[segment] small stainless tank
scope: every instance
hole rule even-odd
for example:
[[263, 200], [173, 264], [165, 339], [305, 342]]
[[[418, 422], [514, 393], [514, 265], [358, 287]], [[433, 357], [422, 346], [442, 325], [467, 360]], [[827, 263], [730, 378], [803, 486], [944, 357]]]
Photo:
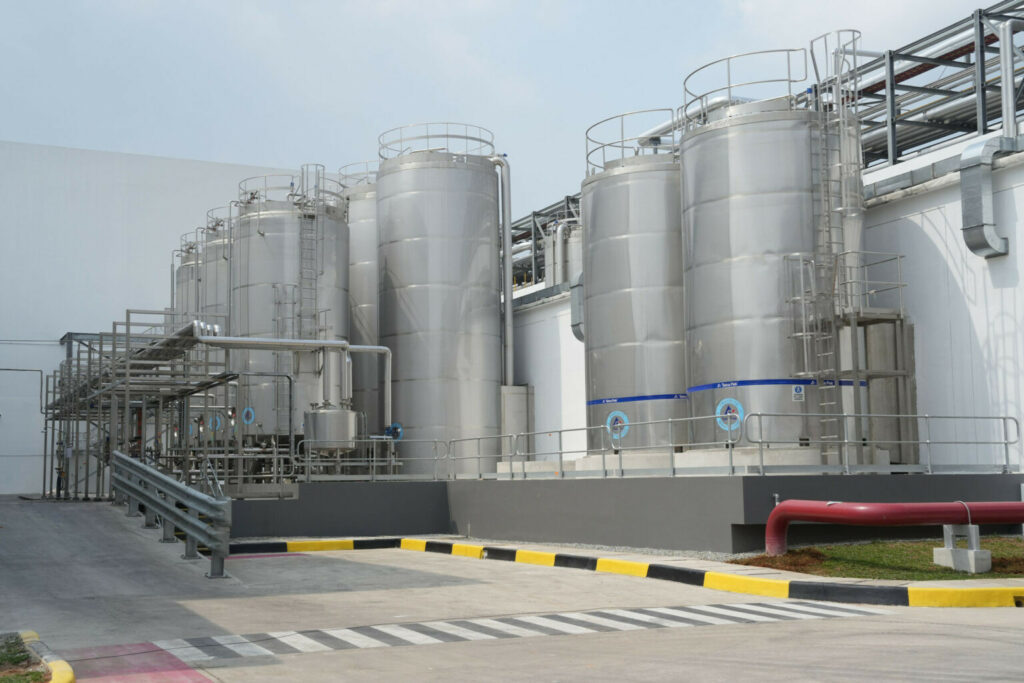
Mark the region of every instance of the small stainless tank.
[[[403, 425], [403, 439], [411, 442], [400, 446], [404, 473], [431, 474], [434, 470], [434, 447], [428, 442], [471, 437], [494, 437], [500, 430], [500, 390], [502, 358], [497, 174], [489, 157], [493, 154], [492, 133], [476, 126], [443, 123], [402, 127], [380, 135], [381, 161], [377, 178], [377, 214], [380, 244], [380, 342], [392, 349], [394, 361], [392, 386], [394, 419]], [[466, 461], [461, 467], [476, 472], [476, 463]], [[493, 461], [483, 465], [494, 472]]]
[[[344, 187], [342, 195], [347, 204], [347, 219], [349, 230], [349, 283], [351, 343], [357, 345], [379, 345], [379, 239], [377, 221], [377, 188], [376, 181], [378, 161], [349, 164], [339, 171], [340, 181]], [[365, 415], [365, 429], [367, 434], [381, 435], [387, 425], [383, 425], [380, 385], [381, 379], [380, 356], [373, 354], [354, 354], [353, 359], [353, 408]]]
[[[306, 166], [297, 176], [267, 176], [242, 180], [231, 259], [231, 308], [233, 333], [239, 336], [278, 338], [348, 339], [348, 231], [342, 215], [339, 185], [326, 179], [320, 166]], [[231, 353], [231, 365], [236, 371], [266, 373], [263, 377], [243, 376], [239, 381], [239, 410], [245, 434], [287, 434], [289, 430], [289, 382], [278, 375], [294, 375], [295, 381], [291, 425], [296, 434], [303, 434], [303, 411], [322, 400], [320, 368], [317, 354], [242, 350]], [[332, 403], [342, 401], [335, 378], [330, 378]]]
[[591, 450], [608, 443], [601, 427], [611, 426], [616, 445], [625, 448], [667, 447], [685, 441], [685, 423], [635, 424], [686, 418], [684, 355], [683, 288], [678, 164], [672, 109], [634, 112], [604, 120], [588, 129], [588, 177], [582, 184], [583, 251], [587, 419]]

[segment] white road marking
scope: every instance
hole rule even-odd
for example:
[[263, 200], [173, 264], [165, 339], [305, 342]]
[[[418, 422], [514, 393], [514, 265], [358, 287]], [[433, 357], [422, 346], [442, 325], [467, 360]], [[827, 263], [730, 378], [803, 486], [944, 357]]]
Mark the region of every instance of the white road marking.
[[285, 632], [270, 632], [269, 635], [290, 646], [304, 653], [330, 651], [334, 649], [319, 642], [297, 633], [294, 631], [287, 631]]
[[557, 621], [538, 616], [515, 616], [517, 620], [542, 626], [565, 633], [572, 634], [594, 633], [594, 630]]
[[223, 635], [211, 637], [213, 640], [242, 656], [259, 656], [271, 655], [275, 654], [269, 650], [251, 642], [242, 636], [238, 635]]
[[323, 629], [324, 633], [347, 642], [359, 648], [364, 648], [387, 647], [387, 643], [370, 637], [350, 629]]
[[213, 659], [213, 657], [201, 651], [199, 648], [192, 646], [183, 639], [153, 641], [155, 645], [169, 652], [185, 662], [198, 661]]
[[691, 624], [681, 622], [629, 611], [620, 609], [607, 609], [602, 611], [609, 614], [669, 627], [682, 627], [691, 626]]
[[433, 621], [429, 622], [422, 622], [424, 626], [438, 630], [468, 640], [484, 640], [495, 639], [496, 637], [486, 633], [475, 631], [453, 624], [443, 621]]
[[574, 619], [624, 631], [629, 630], [646, 630], [645, 627], [635, 624], [614, 620], [591, 614], [580, 612], [574, 612], [570, 613], [560, 613], [559, 615]]
[[468, 620], [469, 622], [520, 637], [529, 637], [547, 635], [542, 632], [527, 629], [514, 625], [501, 622], [493, 619], [483, 618]]
[[713, 625], [736, 624], [736, 621], [681, 609], [671, 608], [659, 608], [646, 608], [650, 610], [661, 613], [704, 622]]
[[417, 645], [442, 643], [444, 641], [398, 625], [380, 625], [372, 627], [378, 630]]
[[711, 613], [733, 618], [734, 622], [744, 619], [755, 622], [777, 622], [780, 620], [773, 617], [763, 616], [724, 609], [725, 605], [721, 606], [703, 605], [693, 605], [691, 609], [706, 611]]

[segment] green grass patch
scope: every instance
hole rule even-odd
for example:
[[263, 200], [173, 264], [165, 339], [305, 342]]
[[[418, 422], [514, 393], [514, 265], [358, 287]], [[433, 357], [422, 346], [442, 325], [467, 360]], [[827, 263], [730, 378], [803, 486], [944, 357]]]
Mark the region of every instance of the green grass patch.
[[968, 574], [937, 565], [932, 562], [932, 549], [943, 545], [941, 539], [917, 541], [878, 541], [867, 543], [826, 545], [790, 550], [787, 554], [777, 557], [760, 556], [734, 561], [738, 564], [759, 566], [820, 576], [917, 581], [986, 578], [1011, 578], [1024, 577], [1024, 539], [1017, 537], [982, 537], [980, 546], [992, 553], [992, 571], [985, 574]]
[[0, 635], [0, 683], [39, 683], [48, 680], [48, 674], [40, 669], [40, 664], [25, 646], [18, 634], [7, 633]]

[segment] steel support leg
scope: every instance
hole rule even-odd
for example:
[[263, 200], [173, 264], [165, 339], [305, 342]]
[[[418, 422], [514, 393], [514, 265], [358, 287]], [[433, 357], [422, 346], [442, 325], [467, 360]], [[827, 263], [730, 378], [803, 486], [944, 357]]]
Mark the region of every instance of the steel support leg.
[[176, 543], [177, 540], [174, 534], [175, 528], [172, 521], [165, 519], [162, 525], [163, 534], [161, 540], [164, 543]]
[[213, 552], [210, 557], [210, 570], [206, 575], [207, 578], [227, 578], [227, 575], [224, 570], [225, 560], [224, 556]]
[[181, 557], [186, 560], [194, 560], [200, 557], [197, 550], [197, 543], [194, 538], [186, 536], [186, 551]]

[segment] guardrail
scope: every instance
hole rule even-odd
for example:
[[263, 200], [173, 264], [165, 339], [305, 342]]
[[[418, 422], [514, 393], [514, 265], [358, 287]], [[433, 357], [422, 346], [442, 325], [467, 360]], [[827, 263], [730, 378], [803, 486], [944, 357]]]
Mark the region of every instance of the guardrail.
[[[760, 473], [765, 475], [764, 451], [773, 446], [799, 446], [836, 447], [840, 460], [838, 464], [814, 468], [802, 466], [805, 471], [854, 473], [859, 472], [908, 472], [933, 473], [938, 468], [933, 463], [933, 451], [936, 447], [949, 446], [995, 447], [1002, 451], [1003, 461], [1001, 465], [980, 466], [988, 471], [998, 466], [1003, 473], [1011, 471], [1011, 446], [1020, 443], [1020, 424], [1017, 418], [1010, 416], [952, 416], [936, 415], [785, 413], [754, 412], [745, 416], [743, 423], [743, 433], [747, 442], [758, 448]], [[820, 438], [782, 439], [772, 436], [771, 421], [804, 420], [828, 418], [839, 420], [839, 436], [835, 438]], [[875, 447], [895, 448], [910, 447], [923, 452], [924, 463], [916, 465], [856, 465], [850, 463], [850, 451], [860, 452]], [[868, 420], [895, 420], [899, 425], [912, 426], [924, 435], [920, 438], [871, 439], [859, 436]], [[960, 425], [975, 431], [988, 431], [989, 435], [970, 439], [957, 437]], [[1024, 456], [1018, 455], [1018, 469], [1024, 469]], [[958, 465], [952, 469], [962, 470], [970, 466]], [[769, 418], [767, 431], [765, 425], [765, 418]]]
[[[818, 474], [1024, 471], [1024, 455], [1019, 454], [1020, 428], [1018, 418], [1007, 416], [961, 416], [752, 412], [743, 418], [733, 413], [637, 422], [628, 425], [583, 427], [463, 438], [448, 440], [375, 438], [348, 440], [321, 449], [315, 442], [300, 442], [296, 458], [284, 457], [282, 470], [263, 474], [243, 473], [231, 463], [257, 461], [270, 456], [264, 453], [242, 454], [210, 453], [195, 461], [188, 474], [194, 487], [203, 484], [216, 495], [218, 478], [231, 485], [237, 479], [264, 477], [265, 481], [352, 481], [561, 478], [648, 476], [677, 476], [681, 474]], [[765, 465], [766, 454], [780, 448], [822, 453], [822, 461]], [[825, 417], [834, 423], [837, 436], [825, 437], [812, 433], [795, 437], [790, 421], [819, 423]], [[875, 462], [875, 455], [905, 454], [913, 464]], [[932, 464], [935, 455], [956, 447], [956, 464]], [[972, 449], [985, 453], [975, 465], [965, 462]], [[875, 439], [864, 436], [880, 428]], [[990, 454], [994, 449], [1000, 454], [994, 462]]]
[[210, 570], [206, 575], [210, 578], [225, 578], [224, 562], [229, 550], [229, 538], [231, 522], [231, 499], [226, 497], [215, 498], [194, 489], [151, 467], [118, 451], [114, 451], [112, 457], [112, 484], [115, 500], [127, 499], [129, 516], [138, 516], [140, 505], [145, 513], [145, 528], [155, 528], [159, 517], [163, 532], [161, 542], [177, 542], [174, 534], [176, 527], [186, 535], [186, 551], [182, 559], [199, 559], [198, 546], [204, 545], [210, 552]]

